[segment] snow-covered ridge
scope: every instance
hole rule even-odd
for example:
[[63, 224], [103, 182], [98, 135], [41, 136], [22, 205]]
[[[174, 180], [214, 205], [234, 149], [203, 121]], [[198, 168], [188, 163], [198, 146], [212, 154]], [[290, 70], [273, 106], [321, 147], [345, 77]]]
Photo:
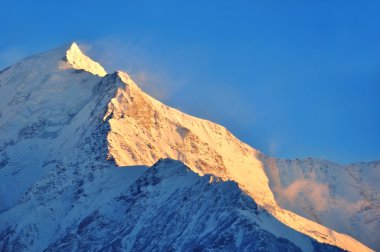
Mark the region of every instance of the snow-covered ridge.
[[98, 76], [102, 77], [106, 75], [107, 73], [104, 69], [99, 63], [94, 61], [84, 54], [82, 52], [76, 43], [74, 42], [67, 51], [66, 54], [66, 59], [68, 63], [72, 65], [73, 68], [80, 70], [84, 70]]
[[209, 121], [194, 117], [167, 106], [143, 92], [126, 73], [118, 72], [118, 89], [108, 105], [108, 110], [105, 116], [111, 127], [107, 138], [108, 142], [109, 154], [119, 166], [140, 165], [152, 165], [160, 158], [170, 158], [180, 160], [198, 174], [212, 174], [225, 180], [231, 180], [237, 182], [240, 188], [246, 192], [261, 206], [265, 208], [280, 221], [290, 227], [319, 241], [337, 246], [350, 251], [371, 251], [367, 247], [349, 236], [338, 232], [279, 207], [269, 185], [269, 180], [265, 167], [265, 155], [242, 142], [234, 136], [224, 127]]
[[[98, 194], [110, 199], [122, 190], [128, 177], [110, 162], [106, 161], [106, 155], [115, 161], [118, 166], [143, 165], [153, 165], [159, 158], [170, 158], [182, 161], [192, 170], [201, 175], [211, 174], [223, 180], [232, 180], [238, 183], [239, 187], [259, 204], [284, 224], [321, 242], [332, 244], [351, 251], [369, 251], [367, 247], [354, 239], [299, 216], [278, 206], [269, 184], [271, 178], [268, 174], [264, 155], [236, 138], [225, 128], [209, 121], [193, 117], [163, 104], [143, 92], [126, 73], [118, 72], [101, 77], [94, 69], [99, 64], [86, 57], [74, 43], [70, 48], [64, 47], [39, 55], [33, 56], [0, 73], [0, 127], [0, 206], [0, 220], [0, 237], [9, 237], [13, 245], [23, 245], [38, 241], [34, 248], [43, 248], [53, 240], [40, 241], [39, 237], [52, 240], [57, 229], [60, 236], [70, 235], [65, 228], [79, 223], [78, 219], [90, 213]], [[86, 63], [77, 64], [85, 59]], [[268, 230], [274, 234], [277, 230]], [[46, 221], [46, 216], [53, 217]], [[72, 55], [71, 61], [66, 57]], [[66, 55], [65, 62], [61, 59]], [[72, 68], [85, 70], [76, 71]]]

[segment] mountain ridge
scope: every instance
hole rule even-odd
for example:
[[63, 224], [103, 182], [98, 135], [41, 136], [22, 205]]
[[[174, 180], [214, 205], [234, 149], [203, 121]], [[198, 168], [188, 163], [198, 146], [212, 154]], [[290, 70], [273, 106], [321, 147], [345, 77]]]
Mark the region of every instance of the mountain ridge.
[[[153, 164], [156, 157], [167, 157], [181, 160], [199, 174], [210, 173], [215, 174], [225, 180], [230, 179], [238, 182], [240, 187], [255, 199], [258, 204], [266, 207], [274, 215], [288, 225], [297, 230], [313, 236], [317, 240], [342, 246], [349, 244], [350, 237], [342, 235], [278, 207], [277, 203], [268, 184], [268, 178], [265, 172], [264, 155], [260, 152], [241, 142], [223, 127], [206, 120], [194, 118], [163, 104], [142, 92], [130, 78], [120, 78], [126, 84], [125, 88], [118, 89], [116, 97], [110, 101], [108, 113], [115, 116], [109, 120], [111, 129], [108, 135], [109, 152], [118, 165], [147, 164]], [[188, 138], [182, 139], [181, 134], [177, 134], [179, 129], [185, 131]], [[197, 167], [204, 167], [204, 172]], [[152, 126], [158, 124], [158, 128]], [[164, 133], [159, 129], [165, 129]], [[228, 153], [234, 153], [233, 157]]]
[[[25, 156], [25, 160], [34, 161], [33, 166], [40, 167], [46, 172], [52, 169], [56, 171], [55, 177], [64, 184], [59, 177], [59, 167], [68, 167], [87, 176], [79, 165], [71, 162], [77, 158], [86, 167], [91, 170], [110, 165], [102, 163], [102, 156], [114, 160], [118, 166], [133, 165], [152, 165], [160, 158], [167, 157], [181, 160], [200, 175], [211, 173], [225, 180], [231, 179], [237, 181], [240, 187], [256, 201], [283, 222], [290, 221], [287, 225], [296, 225], [300, 229], [318, 240], [354, 250], [354, 248], [368, 249], [350, 237], [336, 233], [327, 228], [321, 227], [278, 207], [276, 200], [271, 190], [266, 172], [265, 156], [260, 152], [243, 143], [232, 135], [226, 128], [203, 119], [198, 119], [166, 106], [143, 92], [127, 74], [118, 71], [103, 77], [87, 73], [86, 64], [81, 65], [83, 72], [77, 72], [78, 68], [63, 68], [62, 64], [66, 63], [59, 54], [64, 50], [60, 49], [50, 55], [45, 53], [46, 57], [42, 59], [30, 59], [32, 64], [43, 61], [40, 65], [40, 74], [33, 74], [34, 69], [24, 69], [20, 63], [16, 69], [8, 69], [0, 75], [0, 87], [3, 83], [7, 92], [12, 93], [11, 85], [18, 85], [19, 89], [16, 94], [16, 99], [3, 95], [4, 101], [0, 105], [11, 104], [9, 110], [22, 112], [15, 119], [12, 113], [5, 117], [0, 117], [0, 127], [10, 134], [3, 138], [0, 176], [1, 182], [10, 177], [15, 179], [5, 184], [11, 187], [21, 179], [25, 182], [25, 189], [40, 179], [37, 175], [29, 178], [28, 168], [32, 163], [20, 163], [16, 154], [18, 150], [37, 147], [36, 159]], [[28, 80], [41, 84], [42, 90], [47, 90], [52, 97], [43, 97], [22, 85]], [[91, 150], [100, 148], [102, 154], [93, 160], [88, 160], [82, 154], [92, 157]], [[11, 128], [12, 120], [26, 123], [25, 127]], [[89, 144], [86, 151], [79, 150], [78, 144], [83, 141]], [[56, 110], [52, 109], [48, 98], [57, 99]], [[65, 98], [76, 102], [69, 107], [63, 102]], [[95, 140], [98, 133], [100, 138], [107, 145], [103, 146]], [[28, 75], [15, 77], [14, 73], [28, 72]], [[2, 210], [6, 211], [18, 204], [14, 202]], [[50, 141], [55, 141], [56, 146], [44, 146]], [[320, 237], [315, 237], [315, 229], [322, 233]], [[18, 167], [19, 172], [15, 174], [12, 167]], [[78, 92], [78, 85], [70, 85], [77, 82], [82, 91]], [[24, 192], [20, 191], [18, 195], [13, 198], [20, 197]], [[41, 155], [42, 150], [50, 155]], [[306, 231], [304, 227], [312, 228]], [[32, 110], [24, 107], [31, 106]], [[5, 191], [0, 191], [4, 195]]]

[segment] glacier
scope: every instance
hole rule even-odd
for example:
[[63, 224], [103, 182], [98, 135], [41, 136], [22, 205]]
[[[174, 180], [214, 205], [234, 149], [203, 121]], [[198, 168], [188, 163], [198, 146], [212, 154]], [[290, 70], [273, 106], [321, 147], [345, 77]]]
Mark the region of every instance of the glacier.
[[[352, 251], [368, 251], [379, 246], [372, 233], [379, 229], [379, 189], [376, 178], [379, 174], [379, 163], [362, 163], [349, 166], [327, 165], [321, 160], [304, 161], [284, 160], [268, 157], [239, 140], [223, 127], [209, 121], [193, 117], [163, 104], [141, 90], [126, 73], [120, 71], [109, 74], [97, 63], [81, 52], [77, 44], [73, 43], [51, 51], [31, 56], [0, 72], [0, 182], [0, 247], [3, 251], [110, 250], [200, 250], [303, 251], [338, 251], [342, 249]], [[320, 207], [306, 195], [294, 193], [289, 197], [283, 193], [299, 181], [313, 182], [323, 188], [324, 208]], [[364, 203], [337, 219], [343, 202], [353, 203], [358, 201]], [[341, 169], [344, 176], [334, 174]]]

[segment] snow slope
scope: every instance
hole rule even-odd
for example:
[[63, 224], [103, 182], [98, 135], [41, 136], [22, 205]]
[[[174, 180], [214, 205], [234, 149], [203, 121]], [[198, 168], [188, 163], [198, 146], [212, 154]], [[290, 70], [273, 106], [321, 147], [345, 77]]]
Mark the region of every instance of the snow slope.
[[[232, 180], [259, 205], [284, 224], [321, 242], [332, 244], [351, 251], [370, 251], [367, 247], [347, 235], [341, 234], [279, 207], [271, 190], [265, 156], [237, 139], [222, 126], [190, 116], [166, 106], [144, 93], [125, 73], [119, 72], [105, 75], [104, 69], [81, 52], [77, 45], [72, 45], [30, 57], [0, 72], [0, 105], [2, 109], [0, 116], [0, 247], [32, 250], [53, 249], [71, 245], [63, 242], [70, 239], [77, 244], [82, 244], [83, 239], [69, 236], [78, 224], [102, 205], [116, 204], [113, 199], [132, 184], [137, 177], [160, 158], [172, 158], [182, 161], [192, 170], [201, 175], [212, 174], [224, 180]], [[309, 251], [301, 239], [295, 231], [288, 239], [305, 251]], [[279, 224], [273, 229], [273, 217], [270, 221], [260, 227], [278, 237]], [[119, 166], [143, 165], [136, 168], [116, 169], [114, 163]], [[257, 222], [255, 218], [246, 217], [250, 223]], [[154, 195], [149, 194], [145, 200], [153, 200]], [[243, 220], [242, 213], [250, 215], [250, 211], [237, 214]], [[123, 228], [128, 228], [130, 224], [122, 222]], [[216, 194], [211, 198], [216, 199], [222, 195]], [[88, 235], [99, 235], [94, 231]], [[223, 214], [215, 211], [214, 215]], [[159, 191], [164, 194], [168, 190]], [[145, 217], [151, 219], [149, 214]]]
[[178, 161], [168, 159], [161, 160], [149, 169], [129, 186], [123, 186], [124, 190], [116, 197], [112, 198], [95, 208], [87, 215], [78, 222], [68, 228], [66, 234], [58, 238], [48, 246], [47, 251], [65, 250], [76, 251], [90, 251], [94, 250], [109, 251], [121, 250], [130, 251], [199, 251], [203, 250], [232, 251], [300, 251], [300, 247], [305, 251], [341, 251], [338, 248], [320, 244], [280, 223], [263, 209], [257, 206], [252, 199], [240, 190], [236, 183], [216, 181], [211, 182], [213, 177], [209, 175], [201, 177], [194, 173]]
[[1, 194], [0, 201], [0, 251], [42, 251], [60, 234], [65, 234], [67, 226], [76, 222], [96, 205], [102, 204], [102, 199], [115, 196], [145, 171], [147, 167], [130, 167], [127, 172], [123, 169], [118, 169], [113, 163], [106, 160], [108, 150], [106, 136], [110, 126], [102, 120], [109, 101], [117, 89], [115, 75], [108, 75], [103, 78], [69, 66], [64, 56], [70, 47], [66, 46], [52, 51], [27, 58], [0, 73], [1, 116], [0, 121], [1, 134], [0, 151], [1, 160], [0, 177]]
[[[82, 70], [75, 70], [63, 59], [66, 54], [67, 46], [52, 51], [27, 58], [1, 72], [0, 77], [0, 128], [1, 132], [0, 145], [0, 212], [16, 204], [19, 199], [33, 183], [43, 176], [50, 168], [56, 165], [55, 160], [63, 153], [67, 154], [71, 153], [75, 144], [84, 133], [89, 123], [89, 114], [94, 108], [98, 99], [104, 94], [92, 92], [102, 79]], [[106, 104], [109, 101], [102, 101]]]
[[270, 182], [270, 186], [280, 206], [298, 214], [322, 224], [325, 224], [337, 231], [346, 233], [369, 245], [375, 249], [380, 251], [380, 242], [375, 234], [380, 230], [380, 162], [358, 163], [343, 166], [324, 160], [310, 159], [312, 158], [292, 160], [268, 158], [266, 167]]
[[246, 192], [261, 206], [265, 207], [268, 211], [285, 224], [296, 230], [308, 235], [321, 242], [332, 244], [351, 251], [366, 251], [365, 247], [349, 236], [337, 232], [278, 206], [270, 187], [265, 165], [266, 156], [242, 142], [235, 137], [225, 128], [209, 121], [193, 117], [162, 104], [142, 91], [125, 72], [117, 72], [119, 87], [115, 96], [108, 105], [108, 111], [104, 118], [109, 121], [111, 129], [108, 135], [109, 153], [118, 165], [124, 166], [131, 165], [151, 165], [159, 158], [166, 157], [180, 160], [200, 175], [207, 174], [213, 174], [225, 180], [236, 181], [242, 190]]

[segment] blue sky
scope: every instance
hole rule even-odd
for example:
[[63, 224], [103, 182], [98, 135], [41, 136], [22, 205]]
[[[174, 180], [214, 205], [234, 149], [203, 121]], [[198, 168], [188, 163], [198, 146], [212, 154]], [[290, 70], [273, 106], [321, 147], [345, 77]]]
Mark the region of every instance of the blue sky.
[[312, 157], [328, 159], [342, 163], [380, 159], [380, 1], [374, 1], [193, 1], [103, 1], [25, 1], [3, 1], [0, 13], [1, 32], [0, 47], [0, 69], [27, 55], [51, 49], [76, 40], [90, 56], [102, 63], [109, 72], [120, 69], [129, 72], [144, 90], [168, 104], [191, 114], [215, 121], [225, 126], [241, 139], [256, 148], [272, 156], [293, 158]]

